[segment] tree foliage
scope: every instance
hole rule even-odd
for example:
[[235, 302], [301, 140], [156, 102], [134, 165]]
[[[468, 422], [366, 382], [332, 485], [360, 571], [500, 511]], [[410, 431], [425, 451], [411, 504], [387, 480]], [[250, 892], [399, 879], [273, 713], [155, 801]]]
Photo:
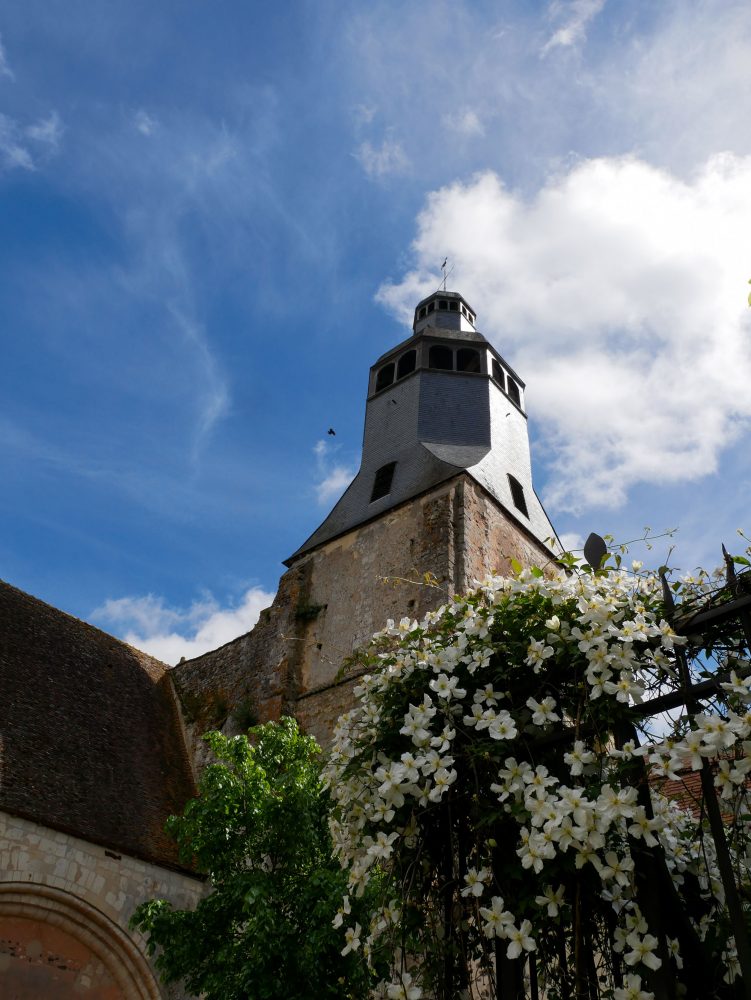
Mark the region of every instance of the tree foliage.
[[[332, 827], [337, 854], [350, 871], [346, 902], [371, 888], [371, 878], [388, 875], [365, 932], [344, 921], [368, 963], [386, 957], [392, 969], [374, 995], [399, 1000], [497, 995], [512, 999], [539, 985], [550, 1000], [587, 996], [632, 1000], [733, 996], [739, 966], [715, 848], [703, 819], [660, 794], [658, 782], [715, 765], [714, 782], [725, 810], [745, 830], [751, 691], [745, 664], [721, 654], [730, 678], [713, 689], [720, 701], [681, 713], [667, 737], [643, 725], [643, 700], [683, 690], [684, 644], [667, 621], [661, 579], [634, 571], [562, 572], [520, 569], [510, 578], [488, 578], [476, 591], [414, 621], [389, 622], [361, 658], [369, 670], [357, 689], [359, 705], [340, 720], [327, 773], [335, 807]], [[736, 878], [749, 889], [745, 833], [730, 848]], [[709, 580], [702, 576], [675, 587], [687, 601], [708, 590]], [[709, 667], [706, 654], [694, 663], [694, 678]]]
[[176, 910], [166, 900], [152, 900], [138, 907], [131, 925], [148, 935], [148, 948], [166, 982], [183, 980], [188, 990], [209, 1000], [302, 1000], [364, 996], [369, 976], [350, 949], [343, 956], [341, 936], [332, 926], [332, 917], [341, 901], [347, 877], [333, 859], [328, 824], [328, 796], [321, 784], [317, 742], [301, 734], [292, 718], [253, 728], [249, 735], [227, 738], [215, 731], [205, 737], [218, 761], [205, 769], [199, 784], [199, 797], [189, 802], [182, 816], [169, 819], [168, 829], [178, 842], [181, 859], [209, 877], [211, 892], [192, 910]]

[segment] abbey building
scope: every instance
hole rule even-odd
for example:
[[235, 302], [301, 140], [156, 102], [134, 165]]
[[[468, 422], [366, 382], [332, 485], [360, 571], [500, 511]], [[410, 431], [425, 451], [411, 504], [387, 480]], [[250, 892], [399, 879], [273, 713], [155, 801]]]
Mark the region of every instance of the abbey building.
[[291, 714], [325, 745], [338, 714], [350, 706], [355, 676], [339, 676], [342, 663], [390, 618], [418, 617], [493, 571], [507, 571], [511, 559], [538, 565], [553, 558], [554, 530], [533, 488], [523, 380], [476, 328], [475, 311], [459, 293], [438, 291], [417, 304], [411, 336], [378, 359], [369, 372], [361, 470], [318, 529], [290, 556], [275, 599], [252, 631], [209, 653], [171, 668], [5, 584], [0, 584], [0, 982], [10, 983], [18, 1000], [47, 996], [109, 1000], [168, 996], [147, 961], [142, 941], [126, 926], [134, 907], [157, 894], [186, 908], [205, 890], [202, 882], [180, 865], [163, 830], [164, 821], [195, 792], [195, 777], [204, 760], [201, 734], [212, 727], [235, 733], [252, 723]]

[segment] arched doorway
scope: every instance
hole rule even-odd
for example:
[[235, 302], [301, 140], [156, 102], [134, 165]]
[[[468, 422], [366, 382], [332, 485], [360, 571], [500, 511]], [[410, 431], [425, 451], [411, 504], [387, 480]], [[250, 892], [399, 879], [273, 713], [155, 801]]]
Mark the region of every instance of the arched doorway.
[[45, 885], [11, 882], [0, 884], [0, 979], [3, 984], [3, 995], [14, 1000], [84, 1000], [87, 996], [92, 1000], [159, 1000], [161, 993], [147, 962], [132, 940], [116, 925], [96, 908], [69, 893]]

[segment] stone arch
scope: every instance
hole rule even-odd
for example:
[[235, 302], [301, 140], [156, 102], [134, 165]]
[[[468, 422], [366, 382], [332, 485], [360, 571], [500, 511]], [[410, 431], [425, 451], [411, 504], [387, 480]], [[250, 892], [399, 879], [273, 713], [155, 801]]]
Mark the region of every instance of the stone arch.
[[[7, 975], [25, 976], [31, 989], [38, 989], [37, 982], [59, 980], [54, 996], [67, 996], [67, 990], [84, 1000], [89, 990], [91, 998], [114, 1000], [161, 1000], [162, 995], [147, 961], [132, 939], [110, 919], [92, 905], [65, 891], [37, 883], [0, 882], [0, 958], [5, 962]], [[14, 954], [14, 935], [23, 942]], [[28, 992], [29, 997], [42, 994]]]

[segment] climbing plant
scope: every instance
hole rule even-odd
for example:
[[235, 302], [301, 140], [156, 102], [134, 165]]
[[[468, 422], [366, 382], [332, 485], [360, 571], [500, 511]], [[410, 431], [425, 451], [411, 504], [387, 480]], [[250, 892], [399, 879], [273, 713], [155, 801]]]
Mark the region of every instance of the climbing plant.
[[[506, 578], [489, 578], [468, 596], [455, 598], [421, 620], [390, 621], [359, 658], [367, 672], [356, 689], [357, 707], [340, 719], [325, 777], [333, 799], [332, 833], [336, 853], [349, 878], [337, 918], [345, 948], [371, 966], [385, 960], [390, 968], [373, 995], [393, 999], [545, 996], [551, 1000], [658, 1000], [738, 996], [740, 966], [748, 961], [742, 893], [749, 891], [746, 793], [751, 729], [751, 689], [744, 637], [707, 628], [689, 641], [674, 629], [675, 607], [695, 610], [734, 597], [703, 572], [670, 585], [635, 564], [630, 568], [521, 569]], [[375, 881], [380, 880], [378, 901], [363, 924], [351, 914], [353, 904]], [[674, 801], [678, 778], [702, 776], [695, 803]], [[672, 708], [672, 718], [655, 717], [662, 708]]]

